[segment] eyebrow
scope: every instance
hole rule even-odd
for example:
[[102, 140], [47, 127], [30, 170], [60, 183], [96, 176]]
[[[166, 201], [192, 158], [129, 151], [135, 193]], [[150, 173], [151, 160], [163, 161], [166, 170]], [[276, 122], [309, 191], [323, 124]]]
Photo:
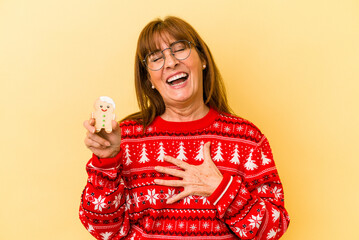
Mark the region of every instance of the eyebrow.
[[[162, 49], [157, 48], [153, 50], [149, 53], [157, 52], [158, 51], [162, 51]], [[169, 42], [169, 47], [170, 47], [176, 42], [180, 40], [175, 40], [173, 41], [170, 43]]]

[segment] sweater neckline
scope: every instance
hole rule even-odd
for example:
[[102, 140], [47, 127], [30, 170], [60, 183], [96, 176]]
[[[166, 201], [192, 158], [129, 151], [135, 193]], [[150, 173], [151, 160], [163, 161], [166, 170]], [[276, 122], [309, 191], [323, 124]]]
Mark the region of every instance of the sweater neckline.
[[196, 130], [203, 129], [211, 125], [218, 115], [217, 111], [211, 108], [210, 108], [209, 112], [202, 118], [194, 121], [178, 122], [167, 121], [162, 118], [163, 117], [157, 116], [155, 119], [152, 126], [156, 128], [157, 129], [162, 129], [168, 131], [173, 131], [177, 132], [190, 131]]

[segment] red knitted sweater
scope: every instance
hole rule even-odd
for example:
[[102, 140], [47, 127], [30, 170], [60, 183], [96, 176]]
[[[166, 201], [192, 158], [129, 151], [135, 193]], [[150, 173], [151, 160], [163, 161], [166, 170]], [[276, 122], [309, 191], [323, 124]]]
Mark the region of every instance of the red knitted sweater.
[[[130, 120], [120, 123], [122, 133], [121, 152], [113, 159], [100, 159], [94, 155], [87, 164], [88, 180], [82, 195], [80, 210], [80, 219], [89, 232], [96, 238], [102, 240], [115, 239], [278, 239], [286, 230], [290, 220], [284, 206], [284, 198], [282, 186], [273, 159], [269, 144], [265, 136], [250, 122], [235, 116], [219, 113], [212, 109], [205, 117], [199, 120], [188, 122], [168, 122], [159, 117], [144, 132], [142, 125]], [[198, 165], [203, 162], [203, 144], [211, 141], [211, 155], [212, 159], [225, 178], [210, 197], [189, 196], [173, 204], [166, 204], [166, 199], [182, 190], [181, 188], [156, 185], [153, 179], [177, 179], [154, 170], [155, 166], [172, 166], [163, 160], [163, 156], [167, 155], [175, 157], [190, 164]]]

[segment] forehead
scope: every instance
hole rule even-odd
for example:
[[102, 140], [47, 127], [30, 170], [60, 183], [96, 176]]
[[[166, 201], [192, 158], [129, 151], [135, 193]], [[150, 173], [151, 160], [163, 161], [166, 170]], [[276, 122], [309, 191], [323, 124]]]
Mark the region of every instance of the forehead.
[[174, 37], [168, 34], [169, 33], [165, 33], [163, 34], [158, 34], [154, 35], [152, 39], [153, 43], [154, 44], [151, 44], [152, 51], [155, 50], [160, 50], [164, 48], [168, 47], [174, 42], [179, 40]]
[[147, 53], [155, 51], [161, 50], [168, 47], [173, 43], [179, 40], [188, 40], [186, 36], [181, 34], [171, 33], [173, 34], [166, 32], [157, 32], [153, 34], [151, 38], [147, 39], [149, 40], [147, 46]]

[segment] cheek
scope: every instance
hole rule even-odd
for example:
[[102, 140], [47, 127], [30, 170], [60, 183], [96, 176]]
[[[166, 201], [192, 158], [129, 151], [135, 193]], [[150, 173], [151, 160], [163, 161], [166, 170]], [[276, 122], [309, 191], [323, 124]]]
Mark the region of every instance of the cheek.
[[153, 82], [159, 81], [161, 79], [162, 71], [150, 71], [149, 74], [150, 80]]
[[192, 65], [193, 66], [191, 70], [192, 71], [192, 75], [193, 73], [198, 79], [199, 77], [198, 81], [199, 80], [201, 79], [203, 75], [203, 71], [202, 67], [201, 62], [197, 62]]
[[165, 83], [166, 82], [162, 81], [162, 72], [161, 70], [157, 72], [155, 72], [150, 74], [150, 79], [149, 79], [151, 84], [154, 85], [155, 88], [159, 91], [165, 87]]
[[198, 75], [202, 75], [201, 74], [203, 70], [203, 64], [199, 56], [197, 55], [198, 56], [193, 57], [195, 58], [189, 59], [188, 66], [192, 66], [190, 67], [192, 72]]

